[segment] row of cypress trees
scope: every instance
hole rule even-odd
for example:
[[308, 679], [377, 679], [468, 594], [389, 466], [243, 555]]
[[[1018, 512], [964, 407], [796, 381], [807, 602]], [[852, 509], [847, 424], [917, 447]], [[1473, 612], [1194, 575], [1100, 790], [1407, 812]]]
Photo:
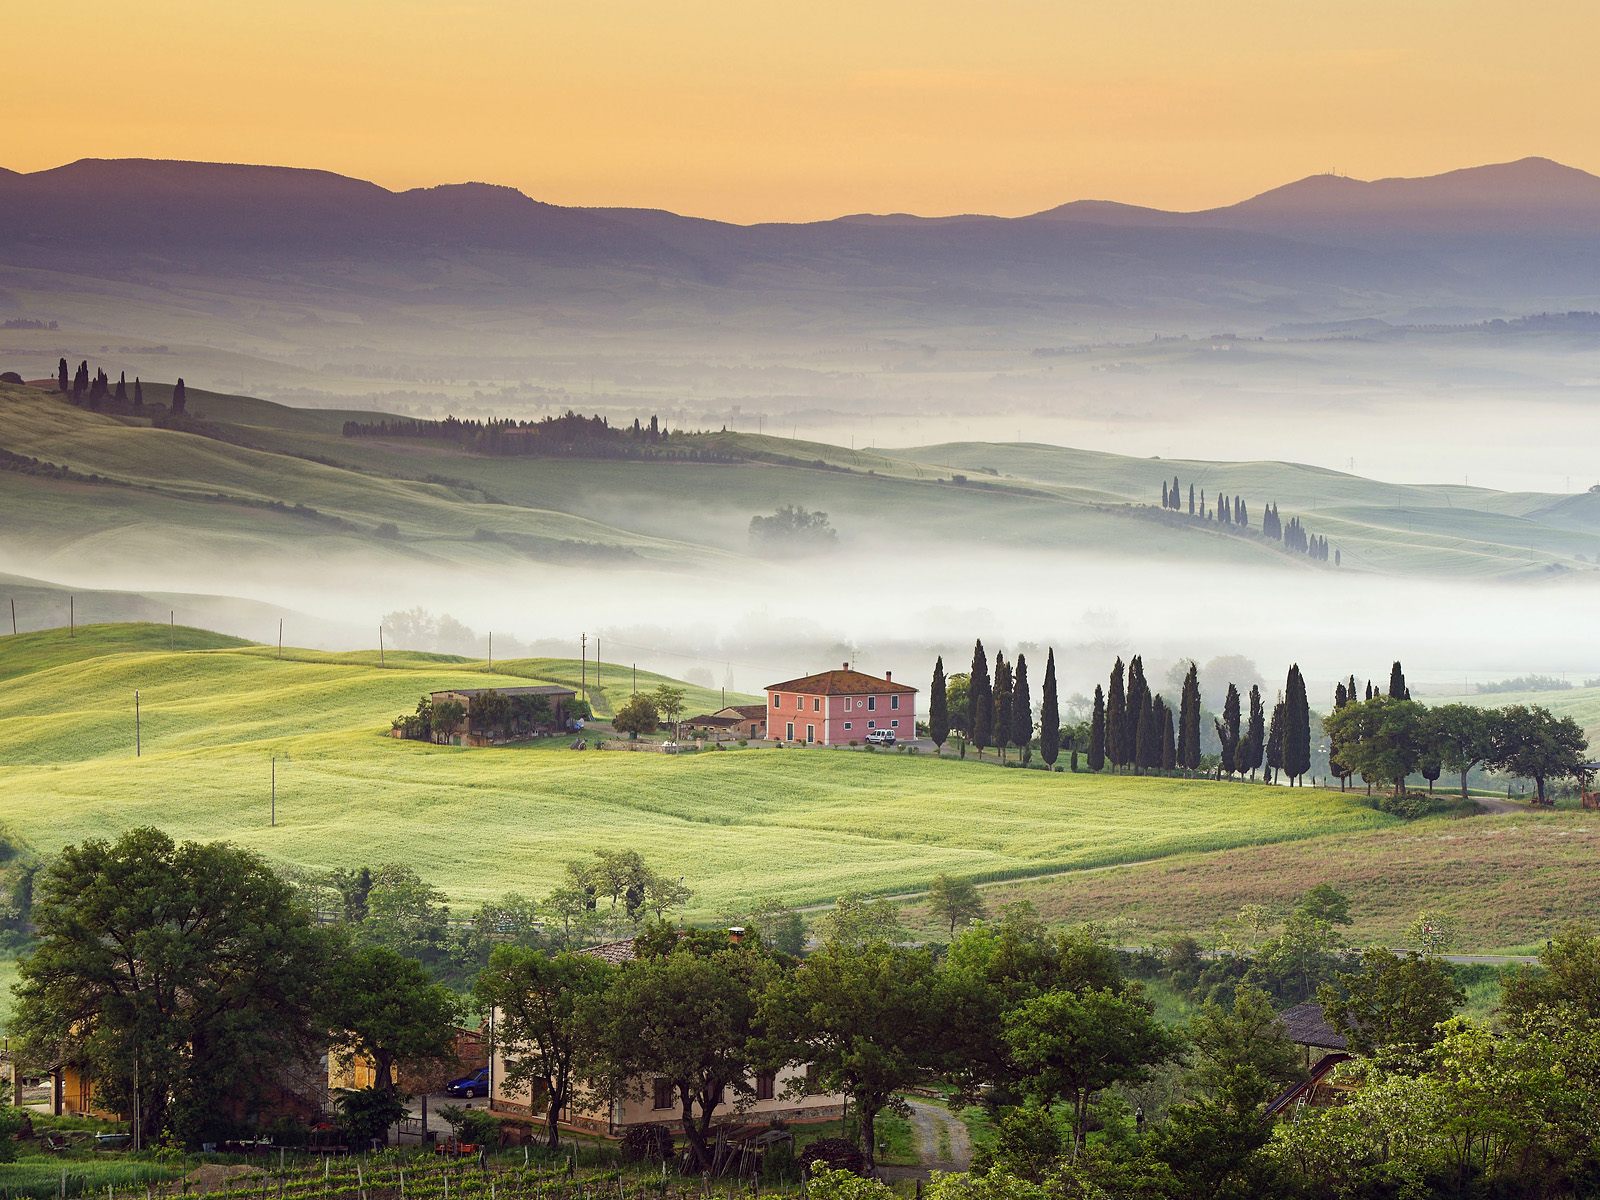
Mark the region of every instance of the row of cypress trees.
[[[992, 745], [1004, 762], [1008, 748], [1016, 746], [1024, 763], [1031, 757], [1034, 727], [1032, 695], [1026, 656], [1019, 653], [1012, 664], [996, 653], [992, 672], [981, 640], [975, 641], [964, 714], [960, 723], [980, 757]], [[1060, 713], [1053, 648], [1048, 653], [1041, 693], [1039, 751], [1046, 765], [1053, 768], [1060, 754]], [[940, 655], [935, 664], [929, 704], [929, 736], [939, 748], [948, 740], [952, 727], [944, 665]]]
[[[1087, 761], [1090, 770], [1200, 770], [1202, 699], [1196, 664], [1189, 663], [1177, 710], [1149, 687], [1141, 656], [1135, 655], [1127, 665], [1117, 657], [1106, 687], [1095, 686]], [[1285, 687], [1268, 719], [1259, 685], [1250, 688], [1248, 717], [1244, 714], [1238, 686], [1229, 683], [1222, 716], [1213, 720], [1221, 747], [1220, 773], [1252, 776], [1264, 766], [1269, 780], [1282, 772], [1294, 786], [1302, 782], [1311, 762], [1310, 708], [1304, 679], [1297, 664], [1290, 666]], [[1008, 747], [1017, 746], [1025, 763], [1032, 751], [1033, 713], [1026, 655], [1019, 653], [1013, 665], [997, 652], [992, 669], [980, 638], [974, 645], [963, 726], [980, 757], [992, 745], [1004, 762]], [[1048, 652], [1039, 717], [1039, 751], [1047, 767], [1054, 767], [1060, 755], [1060, 712], [1053, 647]], [[929, 704], [929, 734], [939, 748], [948, 740], [952, 726], [943, 656], [935, 664]]]
[[[97, 369], [92, 378], [87, 360], [81, 361], [75, 372], [69, 373], [67, 358], [61, 357], [58, 363], [57, 387], [59, 392], [69, 397], [74, 404], [85, 404], [92, 409], [98, 409], [107, 398], [117, 405], [128, 405], [136, 412], [143, 410], [144, 402], [141, 379], [137, 375], [132, 387], [131, 398], [125, 372], [121, 372], [113, 389], [105, 369]], [[186, 387], [183, 379], [179, 378], [173, 388], [168, 410], [171, 415], [184, 415], [186, 411]]]
[[[1280, 541], [1286, 549], [1303, 553], [1318, 561], [1328, 561], [1331, 555], [1337, 566], [1341, 557], [1338, 551], [1332, 550], [1325, 536], [1309, 535], [1299, 517], [1292, 517], [1286, 526], [1282, 519], [1276, 503], [1268, 503], [1263, 510], [1260, 525], [1261, 536], [1269, 540]], [[1212, 508], [1208, 507], [1204, 490], [1199, 491], [1198, 511], [1195, 486], [1192, 482], [1188, 488], [1188, 515], [1228, 526], [1247, 528], [1251, 525], [1248, 507], [1240, 495], [1216, 494]], [[1177, 512], [1182, 511], [1182, 495], [1179, 478], [1175, 475], [1169, 484], [1163, 479], [1161, 486], [1161, 508]]]

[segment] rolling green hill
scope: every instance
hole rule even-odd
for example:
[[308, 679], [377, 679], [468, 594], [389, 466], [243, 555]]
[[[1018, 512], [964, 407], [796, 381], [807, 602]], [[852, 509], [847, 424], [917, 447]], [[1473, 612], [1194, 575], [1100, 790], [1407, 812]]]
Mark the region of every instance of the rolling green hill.
[[[1285, 463], [1213, 463], [1142, 459], [1034, 444], [956, 443], [902, 451], [860, 450], [740, 433], [684, 434], [673, 442], [684, 458], [604, 459], [484, 456], [438, 441], [341, 437], [344, 419], [379, 415], [290, 408], [263, 400], [190, 390], [190, 426], [158, 428], [144, 418], [85, 411], [40, 388], [0, 386], [0, 505], [16, 518], [0, 530], [0, 550], [63, 572], [87, 559], [109, 568], [158, 561], [179, 547], [186, 556], [246, 559], [263, 570], [290, 564], [345, 564], [358, 554], [374, 567], [491, 568], [525, 562], [628, 564], [682, 570], [724, 566], [750, 554], [749, 518], [787, 503], [828, 512], [843, 546], [872, 546], [890, 529], [898, 544], [976, 545], [1291, 569], [1327, 569], [1263, 541], [1156, 507], [1163, 478], [1244, 497], [1257, 517], [1268, 501], [1332, 539], [1348, 569], [1463, 577], [1516, 577], [1595, 570], [1600, 557], [1600, 510], [1576, 498], [1460, 487], [1393, 487], [1337, 472]], [[27, 460], [70, 468], [64, 476]], [[152, 402], [167, 393], [150, 383]]]
[[[423, 654], [391, 655], [381, 670], [373, 653], [287, 653], [185, 630], [191, 648], [167, 651], [163, 627], [44, 632], [0, 641], [0, 780], [11, 830], [42, 854], [78, 839], [151, 823], [186, 837], [231, 839], [280, 861], [320, 868], [392, 860], [409, 862], [461, 903], [513, 890], [540, 894], [553, 885], [567, 861], [598, 846], [630, 846], [684, 874], [696, 893], [693, 913], [706, 917], [779, 896], [798, 902], [825, 901], [848, 889], [887, 891], [919, 886], [940, 870], [977, 878], [1003, 878], [1390, 826], [1393, 820], [1346, 798], [1320, 792], [1011, 770], [949, 759], [825, 750], [739, 750], [670, 756], [566, 751], [565, 741], [474, 751], [399, 741], [385, 736], [391, 715], [410, 709], [423, 691], [466, 683], [573, 680], [577, 663], [537, 660], [494, 666]], [[603, 699], [614, 702], [628, 694], [623, 668], [607, 664]], [[133, 757], [133, 690], [141, 695], [144, 754]], [[268, 826], [270, 763], [277, 756], [278, 826]], [[719, 695], [689, 687], [690, 706], [709, 707]]]

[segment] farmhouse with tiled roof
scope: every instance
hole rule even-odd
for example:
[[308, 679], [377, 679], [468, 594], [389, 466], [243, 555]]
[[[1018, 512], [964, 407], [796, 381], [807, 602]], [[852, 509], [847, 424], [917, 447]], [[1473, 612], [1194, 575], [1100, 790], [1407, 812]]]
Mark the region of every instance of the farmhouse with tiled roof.
[[847, 661], [841, 668], [767, 686], [767, 736], [789, 742], [830, 745], [862, 741], [874, 730], [889, 730], [905, 740], [916, 736], [915, 688], [894, 681], [890, 672], [879, 678], [853, 669]]

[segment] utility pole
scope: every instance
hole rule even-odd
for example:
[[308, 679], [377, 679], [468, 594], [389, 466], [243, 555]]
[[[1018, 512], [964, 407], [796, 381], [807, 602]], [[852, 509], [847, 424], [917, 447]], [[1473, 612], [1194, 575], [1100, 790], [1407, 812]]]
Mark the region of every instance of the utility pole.
[[487, 664], [492, 670], [492, 664], [493, 660], [492, 653], [492, 631], [487, 634], [488, 642]]
[[278, 625], [278, 658], [282, 659], [283, 635], [283, 620], [281, 616]]
[[13, 629], [13, 635], [17, 635], [17, 624], [15, 600], [13, 596], [10, 601], [11, 611], [11, 618]]
[[637, 667], [636, 662], [632, 664], [632, 686], [631, 693], [635, 695], [637, 694]]
[[602, 670], [601, 661], [601, 638], [597, 633], [596, 644], [596, 689], [601, 691], [601, 674]]
[[380, 623], [378, 631], [380, 646], [380, 670], [385, 666], [384, 655], [383, 630]]
[[586, 668], [586, 653], [587, 635], [583, 632], [580, 639], [580, 687], [586, 699], [587, 697]]
[[75, 638], [75, 596], [69, 595], [69, 638]]
[[140, 757], [142, 752], [141, 710], [140, 705], [140, 692], [136, 688], [135, 696], [136, 738], [136, 758]]

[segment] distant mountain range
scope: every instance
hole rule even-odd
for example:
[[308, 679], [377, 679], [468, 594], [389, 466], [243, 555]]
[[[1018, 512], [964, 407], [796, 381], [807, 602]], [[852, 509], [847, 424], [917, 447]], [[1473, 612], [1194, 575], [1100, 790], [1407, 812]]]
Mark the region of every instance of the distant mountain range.
[[[169, 328], [205, 330], [208, 343], [263, 344], [303, 366], [325, 362], [327, 345], [349, 345], [348, 327], [334, 340], [318, 332], [332, 312], [355, 315], [363, 348], [445, 353], [466, 324], [486, 352], [512, 354], [530, 326], [598, 336], [704, 342], [708, 331], [816, 346], [865, 337], [928, 338], [938, 330], [991, 330], [1022, 339], [1100, 338], [1163, 332], [1261, 331], [1290, 322], [1405, 320], [1446, 309], [1480, 318], [1600, 306], [1600, 177], [1544, 159], [1531, 158], [1410, 180], [1313, 176], [1224, 208], [1186, 214], [1085, 199], [1024, 217], [857, 215], [810, 223], [738, 225], [651, 210], [550, 206], [510, 188], [472, 182], [398, 192], [321, 170], [146, 160], [87, 160], [28, 174], [0, 170], [0, 316], [46, 317], [105, 329], [108, 299], [124, 314], [115, 330], [165, 336]], [[163, 310], [140, 321], [142, 305]]]

